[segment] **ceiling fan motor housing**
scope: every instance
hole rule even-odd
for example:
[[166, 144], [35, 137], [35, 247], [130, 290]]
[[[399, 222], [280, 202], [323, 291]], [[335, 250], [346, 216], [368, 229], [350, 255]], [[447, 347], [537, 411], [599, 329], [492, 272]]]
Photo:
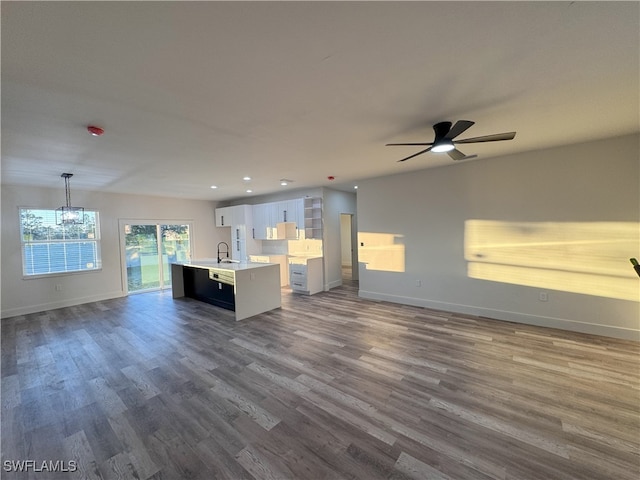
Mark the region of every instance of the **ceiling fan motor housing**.
[[452, 122], [445, 121], [443, 122], [436, 123], [433, 127], [435, 133], [435, 137], [434, 144], [436, 144], [446, 136], [449, 132], [452, 126]]

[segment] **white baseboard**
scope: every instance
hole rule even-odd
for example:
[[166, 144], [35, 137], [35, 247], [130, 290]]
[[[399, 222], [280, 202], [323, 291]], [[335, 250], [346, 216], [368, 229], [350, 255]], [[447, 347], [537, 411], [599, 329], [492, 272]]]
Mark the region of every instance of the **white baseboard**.
[[1, 312], [1, 318], [4, 319], [22, 315], [24, 315], [62, 308], [94, 302], [107, 300], [126, 296], [124, 292], [120, 291], [72, 299], [68, 299], [36, 305], [31, 305], [26, 307], [22, 307], [11, 309], [3, 309]]
[[557, 329], [635, 341], [640, 341], [640, 330], [631, 329], [606, 325], [582, 322], [574, 320], [534, 315], [466, 305], [420, 299], [416, 298], [384, 294], [360, 290], [358, 295], [362, 298], [415, 306], [471, 315], [487, 317], [493, 319]]

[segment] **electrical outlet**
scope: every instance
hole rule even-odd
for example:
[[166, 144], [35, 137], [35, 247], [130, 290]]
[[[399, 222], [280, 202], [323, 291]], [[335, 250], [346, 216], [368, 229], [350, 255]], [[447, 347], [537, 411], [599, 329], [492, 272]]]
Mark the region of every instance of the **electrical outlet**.
[[421, 280], [416, 280], [416, 287], [421, 287], [422, 283]]
[[59, 292], [62, 291], [62, 284], [55, 284], [55, 291]]
[[547, 302], [548, 300], [548, 293], [543, 291], [539, 292], [539, 301], [543, 302]]

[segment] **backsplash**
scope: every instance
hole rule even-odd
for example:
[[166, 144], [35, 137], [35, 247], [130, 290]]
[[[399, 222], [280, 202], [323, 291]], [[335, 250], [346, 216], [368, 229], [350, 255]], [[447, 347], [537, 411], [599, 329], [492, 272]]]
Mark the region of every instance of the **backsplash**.
[[288, 255], [316, 255], [323, 256], [323, 244], [321, 239], [305, 239], [301, 240], [288, 240]]
[[288, 240], [264, 240], [260, 242], [262, 243], [261, 254], [282, 255], [288, 254]]
[[300, 255], [309, 256], [307, 255], [319, 256], [323, 256], [323, 244], [321, 239], [301, 239], [297, 240], [265, 240], [259, 241], [261, 244], [261, 249], [260, 254], [273, 255]]

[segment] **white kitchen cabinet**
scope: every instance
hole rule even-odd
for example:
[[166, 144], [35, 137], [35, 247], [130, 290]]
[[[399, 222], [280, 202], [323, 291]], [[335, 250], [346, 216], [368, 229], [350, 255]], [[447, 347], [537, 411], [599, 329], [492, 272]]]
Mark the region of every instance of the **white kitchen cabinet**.
[[246, 262], [249, 255], [259, 251], [260, 247], [253, 237], [253, 223], [252, 206], [248, 205], [238, 205], [231, 208], [231, 217], [233, 221], [231, 231], [231, 249], [232, 259], [242, 262]]
[[294, 293], [300, 293], [310, 295], [323, 291], [323, 257], [314, 257], [310, 258], [304, 257], [289, 257], [289, 265], [290, 285]]
[[215, 227], [228, 227], [232, 225], [232, 221], [233, 211], [234, 207], [221, 207], [215, 209]]
[[299, 238], [298, 230], [303, 227], [303, 223], [299, 220], [304, 217], [299, 213], [304, 211], [303, 200], [301, 199], [293, 199], [284, 201], [276, 202], [277, 219], [276, 224], [276, 239], [280, 239], [295, 240]]
[[229, 207], [231, 210], [231, 217], [232, 225], [241, 224], [246, 224], [246, 222], [251, 220], [251, 214], [247, 215], [247, 208], [249, 213], [251, 210], [251, 205], [238, 205], [236, 206]]
[[287, 220], [287, 201], [279, 201], [272, 204], [275, 212], [275, 223], [285, 222], [289, 220]]
[[[298, 229], [303, 228], [304, 224], [304, 210], [303, 199], [297, 199], [253, 205], [252, 211], [253, 215], [253, 228], [252, 237], [258, 240], [282, 240], [286, 239], [293, 240], [299, 238]], [[278, 224], [283, 223], [293, 223], [293, 227], [289, 226], [283, 227], [278, 230]]]
[[[293, 199], [284, 201], [276, 202], [277, 208], [277, 223], [282, 222], [293, 222], [298, 224], [298, 212], [301, 207], [302, 209], [302, 199]], [[297, 225], [298, 227], [301, 225]]]
[[252, 206], [253, 224], [252, 237], [257, 240], [268, 240], [272, 234], [270, 209], [269, 204], [264, 204], [257, 204]]
[[[304, 228], [304, 202], [302, 198], [287, 200], [284, 205], [286, 213], [286, 222], [291, 222], [295, 223], [297, 229], [299, 230]], [[296, 238], [300, 237], [296, 232]]]
[[296, 204], [295, 222], [299, 231], [303, 231], [305, 227], [304, 214], [305, 216], [304, 201], [303, 197], [295, 200]]
[[246, 241], [246, 229], [245, 225], [234, 225], [231, 230], [232, 231], [231, 248], [231, 257], [233, 260], [237, 260], [241, 262], [246, 262], [247, 258]]

